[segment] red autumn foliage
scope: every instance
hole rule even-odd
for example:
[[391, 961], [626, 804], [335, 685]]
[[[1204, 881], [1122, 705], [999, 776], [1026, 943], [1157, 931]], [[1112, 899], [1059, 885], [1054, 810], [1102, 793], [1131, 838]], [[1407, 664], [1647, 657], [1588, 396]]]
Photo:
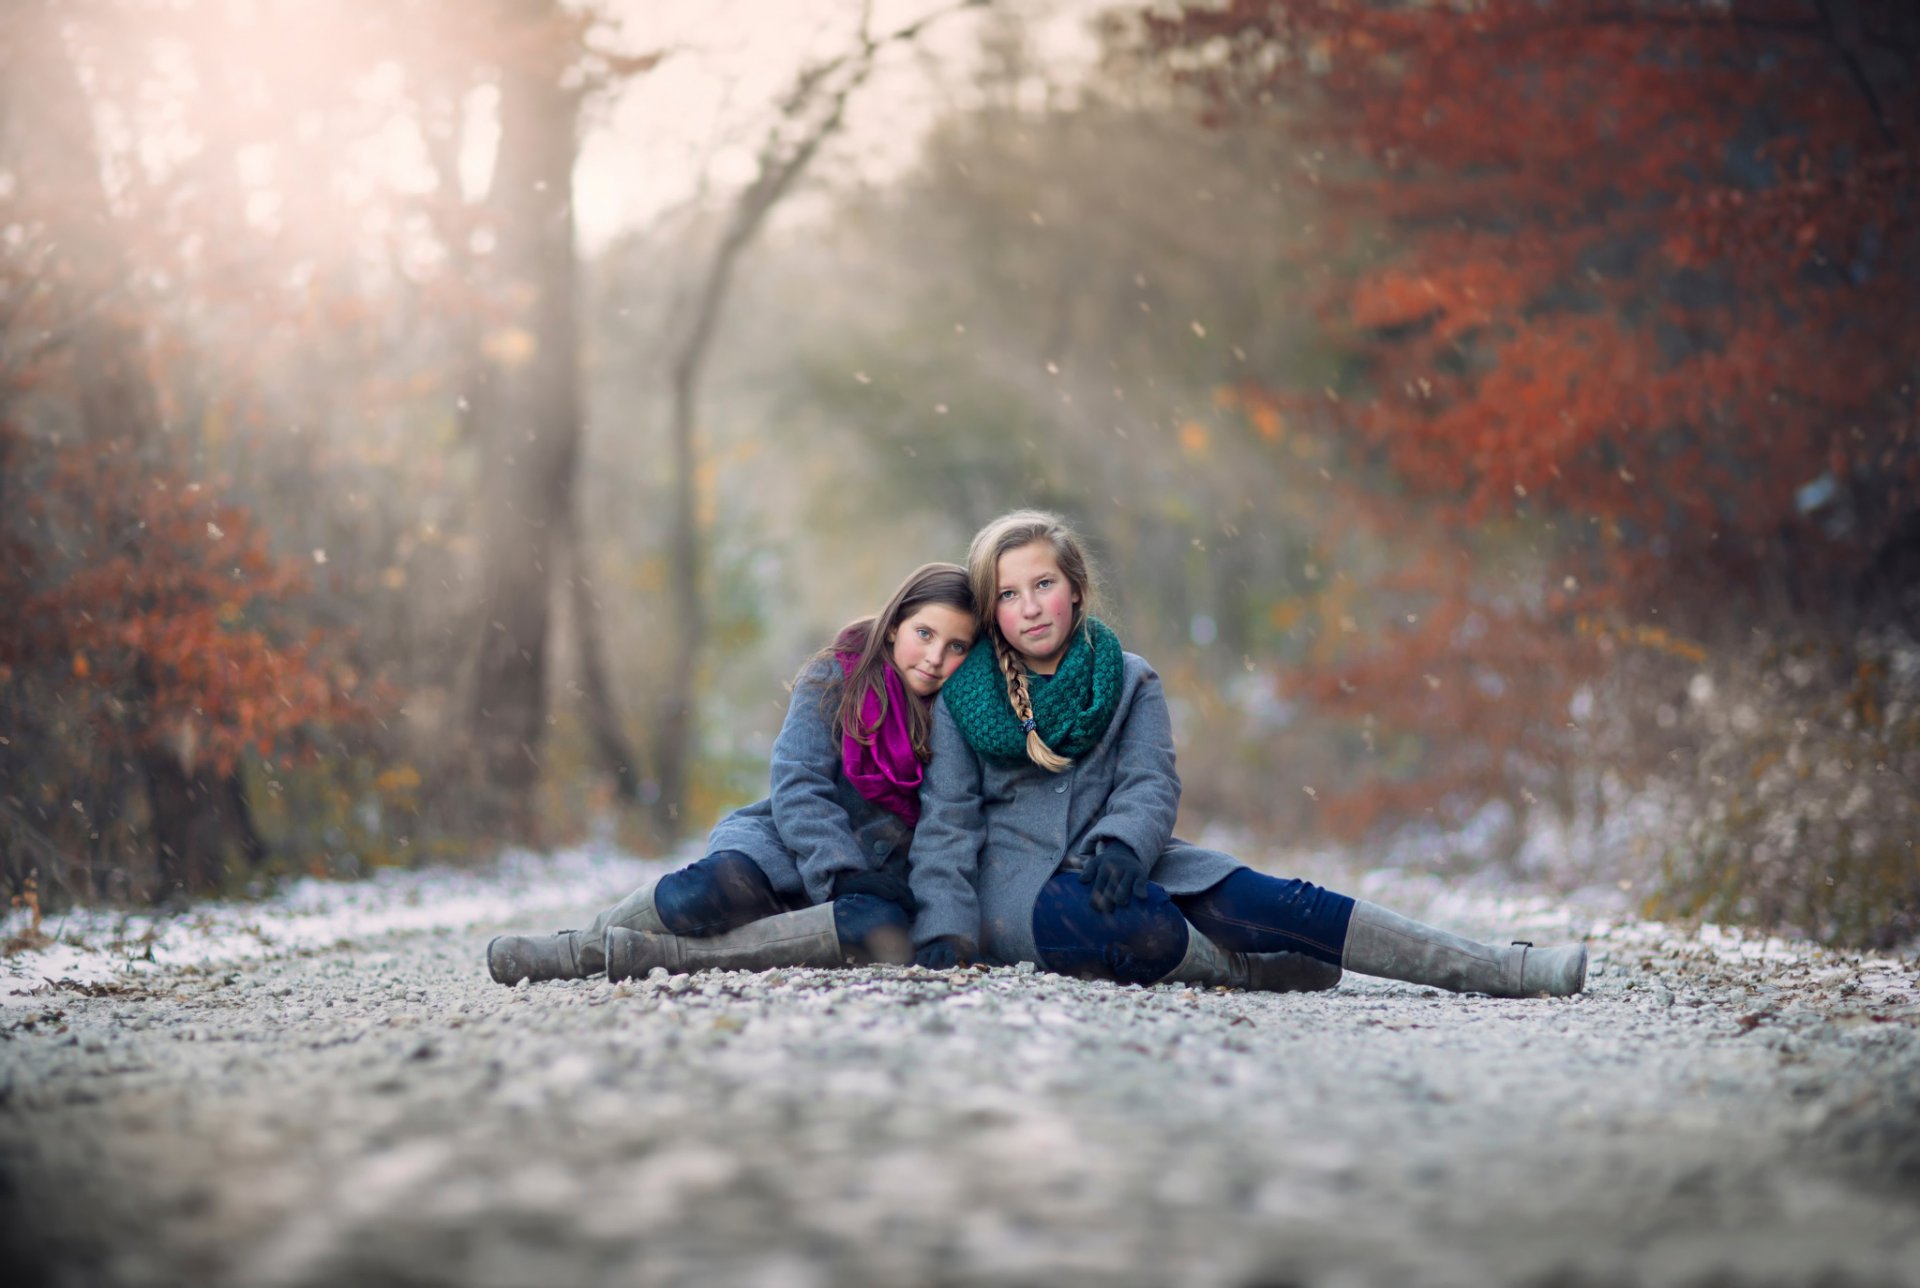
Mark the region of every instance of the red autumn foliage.
[[1143, 17], [1149, 43], [1224, 117], [1267, 122], [1297, 140], [1301, 173], [1330, 203], [1320, 312], [1355, 374], [1337, 400], [1255, 379], [1238, 399], [1338, 433], [1352, 491], [1347, 517], [1397, 541], [1425, 538], [1464, 552], [1487, 539], [1538, 547], [1532, 586], [1496, 590], [1453, 565], [1392, 602], [1418, 602], [1419, 630], [1357, 632], [1350, 646], [1296, 682], [1334, 707], [1428, 740], [1444, 770], [1366, 798], [1378, 806], [1429, 803], [1456, 786], [1513, 792], [1514, 765], [1552, 752], [1524, 746], [1568, 725], [1568, 699], [1622, 644], [1698, 658], [1690, 639], [1724, 640], [1761, 618], [1858, 618], [1889, 552], [1920, 538], [1920, 61], [1920, 10], [1905, 0], [1499, 0], [1434, 5], [1362, 0], [1226, 0]]
[[128, 751], [166, 749], [187, 768], [231, 776], [244, 755], [270, 756], [291, 749], [296, 732], [314, 723], [348, 721], [362, 714], [352, 674], [329, 662], [317, 638], [287, 639], [275, 623], [281, 608], [306, 588], [298, 567], [271, 556], [251, 515], [174, 470], [143, 465], [129, 443], [113, 442], [55, 448], [33, 478], [31, 494], [19, 495], [24, 468], [8, 475], [14, 516], [4, 577], [12, 610], [0, 628], [0, 665], [12, 673], [59, 677], [69, 705], [85, 713], [102, 743]]

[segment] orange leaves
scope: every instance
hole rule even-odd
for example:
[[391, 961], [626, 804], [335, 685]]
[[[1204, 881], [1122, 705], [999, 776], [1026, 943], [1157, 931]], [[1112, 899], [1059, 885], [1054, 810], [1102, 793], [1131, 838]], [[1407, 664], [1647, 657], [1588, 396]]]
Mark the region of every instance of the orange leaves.
[[1248, 417], [1262, 437], [1270, 441], [1277, 441], [1284, 437], [1286, 428], [1285, 420], [1277, 408], [1270, 403], [1261, 402], [1250, 406], [1247, 410]]
[[328, 678], [329, 639], [294, 639], [279, 622], [305, 585], [299, 568], [273, 559], [247, 511], [222, 501], [211, 488], [136, 460], [119, 446], [110, 444], [59, 449], [43, 464], [44, 482], [33, 499], [36, 530], [61, 535], [35, 548], [14, 611], [0, 627], [0, 651], [34, 667], [59, 666], [111, 746], [167, 745], [192, 760], [229, 772], [248, 749], [275, 750], [306, 724], [356, 720], [365, 713], [357, 694]]
[[1272, 392], [1250, 384], [1238, 386], [1224, 386], [1215, 390], [1213, 401], [1222, 410], [1237, 409], [1241, 410], [1260, 437], [1270, 442], [1279, 442], [1287, 436], [1287, 422], [1282, 410], [1282, 402]]
[[1351, 320], [1355, 326], [1374, 329], [1410, 326], [1444, 313], [1446, 308], [1431, 277], [1403, 271], [1389, 271], [1356, 285], [1350, 304]]
[[1604, 643], [1616, 642], [1635, 647], [1646, 648], [1694, 664], [1704, 663], [1708, 657], [1707, 650], [1699, 644], [1659, 627], [1617, 620], [1607, 621], [1582, 614], [1576, 618], [1575, 629], [1579, 635]]
[[[1843, 616], [1876, 552], [1920, 506], [1920, 435], [1915, 434], [1914, 337], [1919, 334], [1920, 83], [1891, 50], [1840, 58], [1815, 0], [1476, 0], [1470, 5], [1227, 0], [1147, 21], [1154, 47], [1196, 57], [1189, 79], [1253, 129], [1271, 125], [1329, 208], [1327, 241], [1313, 248], [1339, 395], [1251, 384], [1230, 399], [1265, 441], [1316, 436], [1337, 479], [1369, 494], [1330, 508], [1329, 548], [1456, 551], [1471, 567], [1354, 568], [1356, 583], [1279, 602], [1273, 623], [1307, 642], [1297, 691], [1364, 726], [1369, 749], [1403, 732], [1433, 791], [1496, 790], [1515, 764], [1543, 764], [1567, 723], [1569, 686], [1613, 663], [1698, 665], [1715, 630], [1745, 631], [1755, 608]], [[1911, 0], [1858, 0], [1845, 9], [1859, 30], [1912, 36]], [[1367, 796], [1379, 808], [1405, 808], [1420, 796], [1412, 785]]]
[[[1771, 475], [1799, 475], [1806, 459], [1748, 430], [1765, 422], [1774, 442], [1799, 442], [1814, 425], [1861, 421], [1870, 441], [1848, 464], [1912, 456], [1889, 437], [1898, 414], [1893, 392], [1912, 375], [1882, 353], [1920, 325], [1910, 279], [1917, 237], [1910, 199], [1920, 162], [1916, 81], [1892, 76], [1865, 91], [1822, 39], [1809, 3], [1665, 3], [1643, 9], [1602, 0], [1482, 0], [1469, 10], [1295, 0], [1283, 5], [1234, 4], [1149, 24], [1160, 47], [1187, 50], [1206, 40], [1268, 97], [1290, 103], [1285, 125], [1317, 167], [1353, 176], [1326, 191], [1363, 219], [1393, 221], [1394, 262], [1349, 273], [1336, 315], [1364, 333], [1353, 347], [1377, 397], [1351, 413], [1419, 491], [1446, 496], [1469, 488], [1472, 514], [1484, 517], [1549, 488], [1562, 502], [1589, 492], [1602, 515], [1673, 504], [1705, 516], [1716, 506], [1667, 482], [1732, 486], [1723, 510], [1780, 512]], [[1861, 21], [1899, 26], [1897, 0], [1862, 0]], [[1323, 49], [1337, 66], [1302, 67], [1289, 48]], [[1802, 398], [1768, 402], [1769, 385], [1791, 385]], [[1223, 98], [1245, 83], [1221, 76], [1210, 83]], [[1773, 122], [1774, 137], [1754, 137], [1758, 120]]]

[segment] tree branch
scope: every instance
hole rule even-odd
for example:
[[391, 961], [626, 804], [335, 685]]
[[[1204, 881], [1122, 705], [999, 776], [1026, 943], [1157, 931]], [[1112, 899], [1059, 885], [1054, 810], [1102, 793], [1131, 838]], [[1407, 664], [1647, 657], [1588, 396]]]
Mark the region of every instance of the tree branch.
[[1880, 98], [1857, 55], [1841, 38], [1831, 8], [1830, 0], [1815, 0], [1828, 43], [1845, 67], [1850, 77], [1866, 102], [1884, 142], [1890, 146], [1896, 145], [1896, 138]]

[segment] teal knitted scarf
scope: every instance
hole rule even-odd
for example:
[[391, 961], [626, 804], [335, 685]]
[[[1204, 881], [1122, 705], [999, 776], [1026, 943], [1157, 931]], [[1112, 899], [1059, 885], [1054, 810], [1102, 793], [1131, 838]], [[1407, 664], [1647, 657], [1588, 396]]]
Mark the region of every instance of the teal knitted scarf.
[[[1108, 727], [1118, 704], [1124, 673], [1123, 651], [1116, 635], [1100, 620], [1088, 617], [1084, 629], [1074, 631], [1070, 646], [1049, 683], [1029, 686], [1037, 729], [1047, 746], [1060, 755], [1075, 760], [1095, 746]], [[1007, 696], [1006, 682], [989, 642], [983, 639], [941, 689], [947, 708], [972, 749], [985, 760], [1004, 765], [1028, 764], [1025, 732]]]

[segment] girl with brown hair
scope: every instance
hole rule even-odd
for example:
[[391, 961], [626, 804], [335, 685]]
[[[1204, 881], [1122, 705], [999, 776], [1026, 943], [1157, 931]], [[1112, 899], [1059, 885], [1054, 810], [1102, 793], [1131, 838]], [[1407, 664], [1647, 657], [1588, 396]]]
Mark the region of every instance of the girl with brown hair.
[[906, 931], [913, 908], [905, 874], [930, 736], [932, 699], [968, 653], [977, 631], [968, 576], [957, 565], [934, 562], [913, 571], [877, 615], [851, 623], [801, 669], [771, 757], [769, 797], [730, 813], [713, 829], [701, 860], [644, 885], [602, 912], [586, 927], [544, 936], [498, 936], [487, 946], [488, 971], [502, 984], [607, 975], [616, 980], [645, 974], [655, 965], [678, 971], [907, 960], [911, 953]]

